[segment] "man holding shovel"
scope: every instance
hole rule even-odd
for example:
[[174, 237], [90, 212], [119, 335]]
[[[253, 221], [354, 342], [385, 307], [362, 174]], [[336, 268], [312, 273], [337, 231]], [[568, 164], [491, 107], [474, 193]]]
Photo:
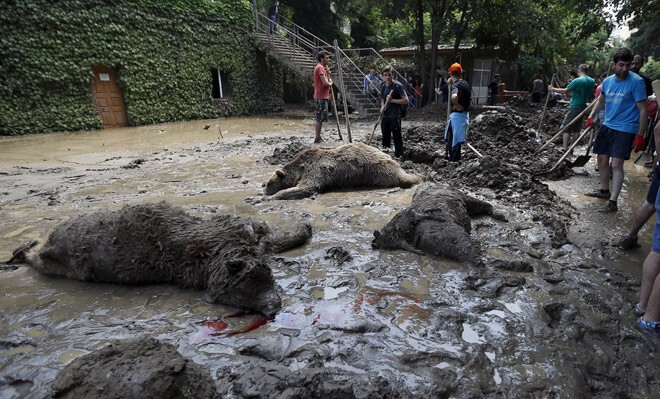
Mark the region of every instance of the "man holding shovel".
[[401, 157], [404, 151], [401, 129], [401, 107], [408, 107], [408, 99], [402, 84], [393, 80], [393, 74], [392, 67], [388, 65], [383, 69], [382, 74], [385, 84], [381, 93], [381, 109], [382, 119], [381, 123], [382, 141], [383, 148], [389, 148], [392, 138], [394, 142], [394, 157]]
[[444, 137], [447, 142], [447, 150], [450, 162], [458, 162], [461, 158], [461, 146], [467, 139], [467, 131], [469, 123], [469, 114], [468, 112], [471, 101], [471, 90], [469, 85], [466, 81], [462, 79], [462, 67], [459, 63], [455, 63], [450, 66], [449, 72], [451, 77], [448, 81], [451, 90], [451, 95], [449, 100], [452, 107], [445, 130], [445, 135]]
[[596, 106], [592, 108], [586, 123], [586, 127], [593, 126], [593, 119], [604, 104], [605, 106], [605, 120], [599, 130], [593, 145], [593, 152], [598, 154], [598, 163], [600, 178], [600, 189], [584, 195], [609, 200], [608, 204], [600, 212], [614, 212], [618, 211], [617, 200], [624, 181], [624, 161], [629, 159], [633, 145], [637, 152], [644, 149], [644, 137], [647, 126], [647, 116], [646, 93], [644, 80], [635, 73], [630, 71], [633, 58], [632, 52], [626, 48], [621, 48], [614, 55], [613, 60], [614, 74], [605, 79]]
[[[587, 102], [594, 92], [595, 86], [595, 81], [591, 77], [587, 76], [588, 68], [587, 64], [581, 64], [578, 68], [578, 78], [572, 80], [566, 88], [556, 88], [549, 84], [548, 88], [549, 92], [557, 92], [565, 95], [569, 93], [571, 97], [569, 106], [569, 110], [564, 119], [560, 128], [562, 129], [584, 111], [587, 105]], [[578, 133], [582, 122], [580, 120], [569, 127], [563, 134], [563, 147], [564, 151], [568, 150], [574, 138], [574, 133]]]

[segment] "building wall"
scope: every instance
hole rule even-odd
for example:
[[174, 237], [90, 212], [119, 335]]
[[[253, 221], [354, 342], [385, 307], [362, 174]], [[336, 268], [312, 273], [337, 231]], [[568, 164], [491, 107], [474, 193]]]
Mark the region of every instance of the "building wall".
[[[0, 136], [44, 132], [101, 128], [102, 122], [91, 92], [93, 65], [117, 69], [119, 86], [124, 97], [129, 126], [163, 122], [245, 114], [282, 108], [282, 67], [268, 61], [255, 49], [252, 32], [253, 17], [249, 0], [200, 0], [193, 2], [182, 0], [71, 0], [63, 1], [41, 0], [6, 0], [0, 8]], [[228, 78], [231, 88], [230, 96], [213, 100], [213, 68], [222, 71]]]

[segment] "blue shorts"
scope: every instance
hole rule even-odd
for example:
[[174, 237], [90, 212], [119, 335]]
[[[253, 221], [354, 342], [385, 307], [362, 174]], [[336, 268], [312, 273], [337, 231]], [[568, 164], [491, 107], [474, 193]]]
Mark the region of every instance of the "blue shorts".
[[598, 131], [596, 138], [593, 145], [593, 153], [601, 155], [606, 155], [610, 157], [619, 158], [626, 160], [630, 159], [630, 154], [632, 150], [636, 133], [630, 133], [618, 131], [602, 125]]
[[[652, 252], [659, 253], [660, 255], [660, 216], [656, 222], [655, 228], [653, 234], [653, 238], [652, 242], [651, 247]], [[660, 196], [656, 196], [655, 202], [655, 208], [657, 213], [660, 214]]]
[[328, 100], [324, 99], [315, 99], [315, 107], [316, 111], [315, 118], [316, 122], [326, 122], [328, 119], [328, 110], [327, 103], [328, 105]]
[[647, 194], [646, 199], [649, 203], [654, 204], [660, 187], [660, 168], [657, 163], [653, 171], [651, 183], [648, 190]]

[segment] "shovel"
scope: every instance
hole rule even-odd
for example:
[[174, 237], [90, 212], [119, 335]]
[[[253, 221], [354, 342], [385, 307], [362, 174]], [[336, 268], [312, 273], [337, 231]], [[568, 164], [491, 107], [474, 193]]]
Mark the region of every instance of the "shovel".
[[331, 85], [330, 88], [330, 94], [332, 99], [333, 113], [335, 114], [337, 126], [338, 135], [340, 140], [343, 141], [343, 138], [341, 133], [340, 128], [339, 118], [337, 110], [336, 102], [333, 90]]
[[[547, 106], [551, 95], [551, 91], [549, 89], [546, 98], [545, 104], [539, 124], [537, 131], [540, 134], [545, 114], [546, 114]], [[556, 86], [556, 76], [557, 75], [553, 74], [551, 80], [551, 84], [552, 86]]]
[[585, 155], [581, 155], [576, 158], [571, 164], [571, 167], [581, 167], [585, 165], [591, 158], [590, 151], [592, 147], [593, 139], [593, 126], [592, 126], [588, 128], [590, 129], [589, 142]]
[[382, 119], [384, 113], [387, 109], [388, 103], [387, 102], [392, 95], [394, 93], [390, 92], [390, 95], [389, 93], [385, 102], [385, 110], [381, 111], [371, 134], [367, 143], [367, 145], [370, 145], [376, 130]]
[[646, 150], [639, 154], [635, 160], [635, 165], [639, 166], [643, 166], [648, 162], [653, 160], [653, 154], [651, 154], [651, 143], [649, 142], [646, 146]]
[[381, 112], [375, 124], [372, 132], [367, 143], [367, 145], [370, 145], [376, 130], [381, 121], [383, 114], [382, 112]]
[[[592, 130], [591, 126], [582, 131], [580, 135], [567, 150], [564, 154], [555, 164], [552, 168], [544, 172], [540, 172], [532, 176], [535, 177], [545, 175], [550, 173], [554, 171], [569, 155], [575, 146], [583, 139], [586, 134]], [[571, 167], [578, 166], [574, 162], [570, 164]]]

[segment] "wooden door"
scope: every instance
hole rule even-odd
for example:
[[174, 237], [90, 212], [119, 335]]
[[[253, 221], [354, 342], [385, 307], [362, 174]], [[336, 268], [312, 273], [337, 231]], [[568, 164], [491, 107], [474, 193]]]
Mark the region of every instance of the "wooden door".
[[92, 91], [95, 103], [100, 113], [103, 123], [105, 127], [114, 127], [127, 126], [127, 117], [123, 97], [120, 89], [117, 83], [117, 73], [114, 68], [102, 67], [93, 67], [94, 76], [94, 82], [92, 86]]

